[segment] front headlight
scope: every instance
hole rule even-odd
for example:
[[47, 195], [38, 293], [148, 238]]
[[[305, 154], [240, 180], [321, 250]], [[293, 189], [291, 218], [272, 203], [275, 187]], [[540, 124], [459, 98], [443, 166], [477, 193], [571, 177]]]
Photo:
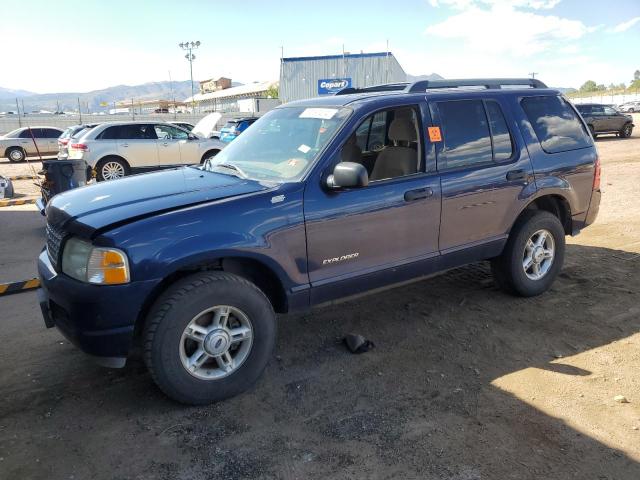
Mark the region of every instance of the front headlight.
[[109, 285], [128, 283], [130, 279], [128, 261], [124, 252], [114, 248], [95, 247], [89, 242], [76, 238], [70, 238], [65, 244], [62, 257], [62, 271], [71, 277], [84, 282]]

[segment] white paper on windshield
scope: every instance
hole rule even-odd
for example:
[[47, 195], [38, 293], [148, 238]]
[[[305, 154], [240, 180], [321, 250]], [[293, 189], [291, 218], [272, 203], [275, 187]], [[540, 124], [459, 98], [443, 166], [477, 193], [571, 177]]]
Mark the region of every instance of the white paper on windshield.
[[298, 148], [298, 150], [304, 154], [308, 153], [311, 149], [312, 148], [304, 144], [301, 144]]
[[337, 113], [338, 109], [324, 108], [306, 108], [299, 116], [299, 118], [309, 118], [322, 119], [326, 120], [330, 119]]

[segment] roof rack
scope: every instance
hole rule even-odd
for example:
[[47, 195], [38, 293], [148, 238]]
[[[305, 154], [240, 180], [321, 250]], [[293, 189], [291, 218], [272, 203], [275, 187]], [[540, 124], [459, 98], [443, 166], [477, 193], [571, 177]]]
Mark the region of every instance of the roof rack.
[[539, 80], [531, 78], [494, 78], [492, 79], [463, 79], [441, 80], [423, 80], [412, 83], [403, 82], [399, 83], [385, 84], [361, 88], [349, 87], [339, 91], [335, 95], [343, 95], [357, 93], [384, 92], [385, 91], [401, 91], [405, 93], [410, 93], [425, 92], [431, 89], [451, 89], [463, 87], [482, 87], [488, 89], [500, 89], [506, 86], [526, 86], [532, 88], [548, 88], [545, 84]]

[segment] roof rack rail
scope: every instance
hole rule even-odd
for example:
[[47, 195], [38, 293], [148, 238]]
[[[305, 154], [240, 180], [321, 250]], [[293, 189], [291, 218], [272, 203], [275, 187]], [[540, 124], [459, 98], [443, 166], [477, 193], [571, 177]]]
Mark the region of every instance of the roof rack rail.
[[531, 78], [493, 78], [491, 79], [462, 79], [426, 80], [418, 81], [408, 86], [405, 92], [410, 93], [423, 92], [429, 89], [436, 89], [455, 88], [471, 86], [476, 86], [483, 87], [487, 89], [500, 89], [504, 86], [527, 86], [531, 88], [548, 88], [545, 84], [539, 80]]
[[334, 95], [344, 95], [358, 93], [383, 92], [386, 91], [402, 91], [412, 84], [405, 82], [401, 82], [399, 83], [395, 83], [383, 84], [366, 87], [348, 87], [339, 91]]
[[363, 93], [393, 91], [402, 91], [406, 93], [411, 93], [424, 92], [430, 89], [449, 89], [474, 86], [481, 87], [488, 89], [500, 89], [504, 86], [527, 86], [531, 88], [547, 88], [546, 84], [537, 79], [529, 78], [493, 78], [489, 79], [463, 79], [423, 80], [412, 83], [405, 82], [385, 84], [359, 88], [353, 87], [348, 87], [337, 92], [336, 95], [344, 95], [358, 93]]

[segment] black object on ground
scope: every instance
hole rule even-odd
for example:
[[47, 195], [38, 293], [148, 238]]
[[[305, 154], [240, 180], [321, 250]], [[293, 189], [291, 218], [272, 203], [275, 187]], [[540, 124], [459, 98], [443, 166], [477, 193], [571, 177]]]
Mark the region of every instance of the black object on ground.
[[375, 347], [374, 343], [360, 335], [354, 334], [347, 334], [344, 338], [344, 342], [352, 353], [359, 354], [364, 353], [370, 350]]

